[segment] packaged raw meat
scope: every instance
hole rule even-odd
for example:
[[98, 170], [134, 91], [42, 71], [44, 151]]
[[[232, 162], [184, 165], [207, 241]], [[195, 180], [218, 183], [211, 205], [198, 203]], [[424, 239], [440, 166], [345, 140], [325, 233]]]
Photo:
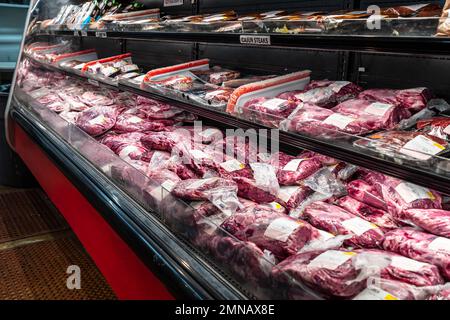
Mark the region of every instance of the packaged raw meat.
[[408, 5], [394, 7], [384, 8], [381, 10], [381, 14], [392, 18], [397, 17], [423, 16], [430, 16], [431, 12], [439, 12], [443, 9], [437, 4], [424, 3], [420, 4]]
[[361, 202], [349, 196], [345, 196], [337, 200], [336, 204], [351, 213], [379, 226], [381, 228], [385, 230], [398, 228], [399, 226], [395, 221], [390, 214], [385, 211], [381, 209], [376, 208], [369, 205]]
[[415, 161], [424, 161], [432, 159], [434, 155], [438, 155], [447, 149], [448, 143], [444, 140], [431, 135], [419, 132], [395, 131], [387, 131], [371, 135], [366, 138], [357, 140], [354, 144], [359, 147], [377, 152], [387, 156]]
[[428, 102], [433, 96], [431, 92], [428, 88], [422, 87], [417, 88], [413, 88], [409, 89], [397, 90], [396, 97], [400, 104], [404, 108], [413, 114], [418, 112], [426, 107]]
[[279, 95], [278, 98], [287, 99], [314, 104], [321, 107], [330, 108], [348, 99], [350, 99], [358, 95], [362, 90], [359, 86], [347, 81], [335, 81], [321, 80], [319, 81], [313, 81], [305, 87], [305, 89], [301, 91], [286, 92]]
[[99, 138], [99, 142], [109, 147], [112, 151], [116, 152], [117, 149], [122, 146], [128, 144], [135, 143], [139, 143], [141, 138], [145, 135], [144, 133], [136, 132], [118, 134], [110, 132]]
[[253, 201], [257, 203], [269, 203], [273, 202], [277, 200], [277, 194], [278, 192], [274, 194], [269, 191], [258, 186], [255, 180], [251, 179], [241, 176], [237, 176], [232, 179], [237, 183], [238, 187], [238, 194], [239, 196]]
[[121, 133], [132, 132], [159, 131], [164, 131], [167, 126], [171, 126], [175, 124], [174, 120], [162, 119], [158, 120], [154, 119], [146, 119], [135, 115], [123, 113], [118, 116], [115, 126], [112, 128], [117, 132]]
[[331, 110], [335, 112], [346, 115], [352, 115], [366, 119], [367, 125], [371, 130], [391, 129], [403, 119], [407, 118], [410, 115], [405, 110], [395, 105], [385, 103], [369, 101], [362, 99], [350, 99], [339, 104]]
[[448, 280], [450, 279], [450, 239], [422, 232], [409, 228], [401, 228], [386, 233], [383, 244], [384, 250], [392, 251], [403, 255], [415, 260], [428, 263], [433, 264], [439, 267], [443, 276]]
[[448, 289], [443, 289], [439, 292], [430, 296], [429, 296], [427, 300], [450, 300], [450, 288], [446, 288]]
[[299, 204], [303, 202], [309, 195], [313, 193], [311, 189], [305, 186], [282, 186], [279, 190], [277, 196], [277, 203], [279, 203], [283, 206], [289, 210], [296, 208]]
[[[275, 280], [283, 285], [283, 287], [288, 286], [291, 281], [291, 277], [299, 283], [303, 283], [328, 296], [348, 298], [353, 297], [365, 288], [366, 283], [366, 279], [381, 268], [387, 265], [390, 262], [375, 256], [366, 254], [367, 258], [362, 257], [361, 262], [357, 263], [356, 259], [363, 254], [350, 251], [336, 250], [318, 251], [310, 251], [294, 255], [286, 259], [274, 267], [272, 274]], [[289, 298], [295, 298], [295, 287], [290, 286]], [[369, 270], [369, 266], [376, 267], [378, 270]], [[370, 260], [371, 264], [367, 264]], [[365, 266], [362, 262], [366, 262]]]
[[80, 113], [79, 117], [76, 121], [76, 125], [84, 131], [89, 134], [93, 136], [97, 136], [104, 133], [113, 127], [120, 112], [119, 108], [112, 106], [99, 106], [97, 107], [93, 107]]
[[316, 201], [305, 208], [303, 216], [308, 221], [317, 228], [327, 231], [335, 235], [354, 235], [351, 239], [346, 240], [346, 244], [350, 246], [368, 248], [376, 248], [381, 246], [384, 238], [384, 232], [376, 225], [366, 220], [352, 214], [337, 206], [320, 201]]
[[377, 188], [360, 179], [351, 181], [347, 185], [347, 191], [350, 196], [355, 199], [370, 206], [380, 209], [384, 210], [387, 208], [385, 202], [382, 197], [377, 190]]
[[216, 162], [214, 155], [204, 152], [204, 145], [200, 144], [186, 144], [183, 142], [178, 142], [172, 150], [172, 154], [177, 154], [180, 158], [183, 164], [192, 169], [195, 173], [201, 177], [205, 178], [207, 177], [218, 176], [218, 166]]
[[305, 179], [304, 178], [303, 184], [313, 190], [329, 197], [339, 197], [345, 195], [345, 188], [342, 182], [339, 180], [337, 178], [330, 169], [329, 167], [323, 167]]
[[377, 101], [383, 103], [394, 105], [399, 105], [399, 102], [396, 95], [396, 90], [390, 89], [369, 89], [362, 91], [358, 96], [358, 98], [367, 100], [372, 101]]
[[322, 166], [322, 164], [318, 158], [312, 157], [302, 157], [302, 154], [297, 157], [291, 156], [282, 152], [277, 152], [272, 155], [269, 160], [268, 163], [272, 165], [277, 171], [277, 176], [278, 182], [282, 185], [293, 185], [300, 184], [302, 180], [308, 177], [319, 170]]
[[241, 162], [246, 164], [256, 162], [258, 161], [258, 153], [257, 136], [233, 135], [228, 135], [223, 139], [217, 140], [210, 144], [210, 148], [217, 151], [222, 150], [223, 154], [230, 158], [233, 158]]
[[450, 2], [446, 1], [443, 8], [437, 31], [437, 36], [446, 36], [450, 35], [450, 18], [449, 20], [450, 14]]
[[317, 236], [316, 231], [306, 222], [294, 219], [283, 214], [278, 213], [270, 209], [254, 208], [245, 208], [224, 221], [221, 226], [223, 229], [233, 235], [240, 240], [254, 242], [259, 248], [272, 252], [277, 259], [282, 260], [298, 251], [313, 237]]
[[389, 279], [382, 279], [375, 277], [370, 277], [367, 281], [367, 287], [355, 297], [352, 300], [423, 300], [432, 294], [440, 290], [444, 285], [439, 285], [419, 287], [403, 282]]
[[402, 222], [410, 225], [415, 226], [427, 231], [436, 235], [445, 237], [450, 238], [450, 211], [443, 210], [439, 209], [409, 209], [403, 211], [399, 214], [398, 219]]
[[274, 264], [276, 263], [275, 259], [269, 251], [261, 249], [253, 243], [248, 241], [240, 241], [231, 237], [215, 236], [206, 244], [209, 251], [217, 260], [221, 264], [228, 270], [237, 275], [244, 285], [251, 285], [259, 287], [259, 288], [267, 286], [270, 280], [270, 273]]
[[218, 173], [222, 178], [231, 179], [234, 177], [244, 177], [249, 179], [253, 179], [253, 172], [250, 166], [239, 161], [233, 158], [229, 158], [231, 159], [225, 161], [218, 164], [217, 169]]
[[280, 124], [280, 128], [290, 131], [305, 133], [312, 136], [335, 137], [337, 132], [343, 132], [353, 134], [360, 134], [367, 133], [373, 130], [371, 126], [370, 118], [366, 117], [359, 117], [352, 115], [345, 115], [338, 113], [336, 113], [331, 110], [323, 108], [307, 103], [300, 103], [287, 119]]
[[440, 274], [438, 267], [432, 264], [417, 261], [392, 252], [375, 249], [356, 249], [355, 253], [366, 253], [379, 256], [389, 261], [388, 265], [380, 269], [379, 276], [384, 279], [394, 280], [420, 287], [444, 284], [444, 280]]
[[166, 165], [168, 170], [172, 171], [178, 175], [182, 180], [193, 179], [197, 179], [202, 178], [197, 174], [190, 168], [184, 164], [182, 158], [181, 160], [180, 156], [175, 154], [171, 156]]
[[64, 111], [59, 114], [61, 118], [62, 118], [68, 122], [74, 124], [75, 124], [77, 119], [78, 119], [80, 113], [78, 112], [68, 111]]
[[387, 205], [387, 209], [392, 216], [396, 219], [400, 219], [403, 211], [409, 209], [442, 209], [442, 199], [439, 193], [430, 189], [397, 179], [389, 177], [384, 183], [380, 185], [381, 187], [383, 198]]
[[204, 94], [204, 99], [211, 103], [212, 105], [221, 104], [226, 104], [231, 95], [234, 90], [233, 88], [224, 87], [221, 87], [206, 91]]
[[241, 114], [246, 119], [260, 123], [270, 127], [278, 127], [280, 122], [289, 116], [292, 111], [297, 107], [297, 103], [292, 100], [288, 100], [277, 98], [270, 98], [261, 97], [248, 100], [241, 108], [237, 109], [239, 114]]
[[82, 102], [92, 107], [97, 106], [106, 106], [114, 104], [114, 100], [110, 98], [103, 94], [99, 92], [93, 91], [85, 91], [80, 97], [81, 102]]
[[180, 198], [185, 200], [196, 201], [209, 200], [209, 193], [215, 190], [235, 190], [237, 193], [237, 187], [236, 183], [231, 180], [228, 180], [216, 177], [211, 178], [203, 179], [189, 179], [181, 181], [177, 183], [171, 192], [174, 195]]
[[213, 84], [217, 85], [221, 85], [223, 82], [235, 79], [240, 77], [240, 73], [237, 71], [230, 70], [226, 69], [224, 69], [218, 66], [214, 66], [208, 70], [204, 70], [192, 71], [192, 73], [204, 81]]
[[191, 139], [189, 131], [178, 130], [175, 132], [155, 132], [149, 133], [142, 137], [141, 141], [146, 148], [152, 149], [171, 152], [174, 146], [182, 141], [186, 143], [190, 143]]

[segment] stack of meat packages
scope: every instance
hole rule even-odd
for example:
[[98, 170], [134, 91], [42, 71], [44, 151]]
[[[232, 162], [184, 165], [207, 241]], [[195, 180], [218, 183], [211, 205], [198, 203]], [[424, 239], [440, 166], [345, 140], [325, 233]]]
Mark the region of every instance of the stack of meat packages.
[[427, 88], [418, 88], [401, 90], [379, 89], [364, 90], [358, 86], [348, 81], [338, 81], [320, 80], [311, 82], [302, 90], [285, 92], [271, 98], [259, 97], [247, 101], [239, 111], [243, 116], [272, 127], [279, 127], [286, 130], [308, 134], [314, 136], [337, 138], [337, 132], [360, 135], [378, 131], [393, 129], [402, 119], [407, 119], [426, 107], [427, 101], [431, 98], [431, 94]]
[[[41, 103], [77, 126], [109, 148], [126, 162], [111, 169], [117, 181], [125, 181], [153, 207], [158, 209], [166, 223], [235, 275], [244, 284], [273, 298], [309, 299], [317, 297], [348, 299], [446, 299], [450, 287], [444, 283], [450, 279], [450, 214], [446, 198], [435, 191], [345, 163], [329, 157], [306, 151], [294, 156], [281, 152], [270, 153], [259, 149], [252, 136], [227, 135], [215, 127], [198, 127], [193, 125], [194, 116], [170, 105], [142, 97], [73, 82], [58, 74], [48, 75], [29, 67], [24, 73], [35, 82], [19, 78], [22, 88]], [[360, 90], [353, 85], [340, 86], [351, 96]], [[335, 88], [334, 104], [342, 97]], [[345, 110], [341, 102], [334, 110]], [[336, 112], [330, 109], [315, 106], [328, 112]]]

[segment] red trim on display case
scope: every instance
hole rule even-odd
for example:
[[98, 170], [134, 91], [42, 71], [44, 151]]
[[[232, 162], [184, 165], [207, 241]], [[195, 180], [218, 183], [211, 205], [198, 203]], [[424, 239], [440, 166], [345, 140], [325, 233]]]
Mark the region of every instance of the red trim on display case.
[[134, 252], [92, 206], [55, 165], [38, 145], [33, 142], [32, 140], [18, 124], [14, 122], [15, 142], [16, 150], [40, 184], [51, 200], [65, 218], [112, 288], [119, 299], [157, 299], [166, 300], [174, 298], [163, 284], [138, 257]]

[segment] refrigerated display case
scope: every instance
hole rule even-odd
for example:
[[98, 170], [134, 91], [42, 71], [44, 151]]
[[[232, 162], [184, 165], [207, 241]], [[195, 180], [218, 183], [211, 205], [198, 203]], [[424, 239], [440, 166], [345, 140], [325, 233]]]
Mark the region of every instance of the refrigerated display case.
[[[67, 1], [62, 5], [40, 0], [31, 5], [6, 116], [8, 139], [69, 223], [119, 298], [283, 299], [427, 299], [448, 290], [450, 255], [449, 168], [448, 111], [449, 38], [435, 35], [441, 22], [442, 2], [411, 5], [409, 1], [377, 2], [380, 12], [367, 11], [367, 1], [287, 1], [281, 5], [273, 1], [202, 1], [164, 8], [164, 1], [146, 1], [144, 8], [132, 1], [119, 1], [110, 8], [106, 2]], [[371, 19], [378, 19], [379, 28], [368, 28]]]

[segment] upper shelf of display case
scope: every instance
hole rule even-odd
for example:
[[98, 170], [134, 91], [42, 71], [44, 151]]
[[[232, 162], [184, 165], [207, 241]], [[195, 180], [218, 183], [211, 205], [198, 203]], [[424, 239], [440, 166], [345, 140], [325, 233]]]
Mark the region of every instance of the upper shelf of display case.
[[252, 13], [237, 13], [232, 10], [219, 13], [188, 15], [184, 14], [174, 16], [161, 14], [160, 9], [148, 9], [125, 13], [96, 16], [95, 9], [88, 6], [90, 2], [86, 2], [82, 6], [64, 7], [51, 19], [38, 21], [29, 29], [33, 35], [50, 35], [83, 36], [107, 38], [190, 41], [206, 43], [220, 43], [250, 46], [301, 47], [323, 49], [381, 52], [398, 52], [402, 53], [448, 55], [450, 51], [450, 25], [445, 17], [446, 11], [438, 4], [424, 4], [390, 7], [369, 7], [365, 9], [353, 9], [333, 11], [306, 9], [298, 11], [291, 10], [276, 10]]

